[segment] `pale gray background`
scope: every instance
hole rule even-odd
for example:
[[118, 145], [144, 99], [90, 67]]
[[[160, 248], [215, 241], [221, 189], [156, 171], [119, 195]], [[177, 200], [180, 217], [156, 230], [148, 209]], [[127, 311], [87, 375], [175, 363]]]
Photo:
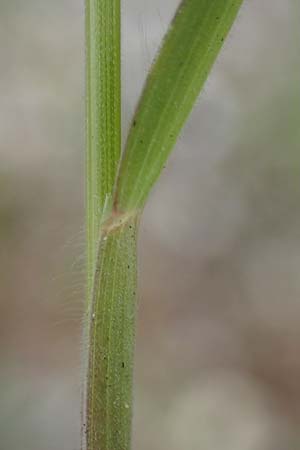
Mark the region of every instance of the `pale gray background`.
[[[241, 12], [189, 121], [145, 211], [140, 241], [140, 303], [136, 373], [134, 450], [298, 450], [300, 443], [300, 362], [299, 355], [300, 333], [300, 179], [299, 175], [300, 53], [300, 7], [296, 0], [245, 0]], [[79, 406], [81, 325], [84, 291], [84, 9], [82, 0], [3, 0], [0, 7], [1, 70], [0, 75], [0, 230], [1, 241], [0, 358], [0, 450], [79, 450]], [[178, 0], [125, 0], [123, 4], [123, 54], [124, 136], [151, 60], [177, 4]]]

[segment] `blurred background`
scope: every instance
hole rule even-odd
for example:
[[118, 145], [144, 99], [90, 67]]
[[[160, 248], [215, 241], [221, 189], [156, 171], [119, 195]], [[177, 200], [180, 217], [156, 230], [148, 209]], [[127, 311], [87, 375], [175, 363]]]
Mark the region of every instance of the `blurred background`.
[[[300, 90], [300, 5], [294, 0], [245, 0], [238, 18], [200, 98], [185, 128], [145, 211], [140, 238], [140, 294], [135, 384], [134, 450], [296, 450], [300, 448], [300, 178]], [[0, 77], [0, 265], [1, 294], [0, 305], [0, 450], [79, 450], [79, 435], [82, 313], [84, 305], [84, 252], [84, 0], [54, 0], [50, 2], [11, 0], [0, 3], [1, 68]], [[124, 137], [149, 65], [179, 0], [123, 0], [123, 125]]]

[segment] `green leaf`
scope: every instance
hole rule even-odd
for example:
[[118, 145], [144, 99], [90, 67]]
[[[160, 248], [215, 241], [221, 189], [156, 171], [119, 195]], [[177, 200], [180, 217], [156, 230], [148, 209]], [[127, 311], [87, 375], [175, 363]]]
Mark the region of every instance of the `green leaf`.
[[115, 199], [116, 208], [120, 211], [127, 211], [138, 210], [142, 208], [154, 183], [160, 174], [168, 156], [174, 145], [181, 129], [205, 81], [235, 18], [241, 4], [243, 0], [184, 0], [179, 7], [173, 20], [158, 56], [152, 67], [131, 126], [119, 174]]
[[120, 157], [121, 134], [120, 75], [120, 0], [86, 0], [86, 192], [87, 214], [87, 263], [88, 289], [90, 293], [93, 275], [97, 244], [99, 239], [100, 222], [105, 205], [108, 210], [112, 199], [112, 193]]

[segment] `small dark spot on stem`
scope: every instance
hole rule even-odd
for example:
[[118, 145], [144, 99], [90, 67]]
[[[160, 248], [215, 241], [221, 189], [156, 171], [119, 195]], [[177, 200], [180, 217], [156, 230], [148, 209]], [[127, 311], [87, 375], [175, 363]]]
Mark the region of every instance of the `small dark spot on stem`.
[[133, 120], [133, 127], [137, 126], [136, 125], [136, 120]]
[[122, 363], [122, 368], [126, 367], [125, 366], [125, 363], [123, 361]]

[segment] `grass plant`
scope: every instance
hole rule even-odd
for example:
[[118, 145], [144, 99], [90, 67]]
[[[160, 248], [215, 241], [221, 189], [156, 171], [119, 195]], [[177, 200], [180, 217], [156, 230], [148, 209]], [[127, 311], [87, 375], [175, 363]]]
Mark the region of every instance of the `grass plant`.
[[135, 335], [137, 279], [137, 240], [140, 217], [152, 187], [159, 176], [168, 157], [207, 77], [240, 8], [242, 0], [183, 0], [177, 10], [148, 76], [130, 127], [124, 151], [121, 153], [121, 92], [120, 33], [121, 17], [120, 0], [86, 0], [86, 138], [87, 264], [87, 306], [85, 332], [86, 350], [85, 375], [83, 389], [82, 450], [131, 450], [132, 388]]

